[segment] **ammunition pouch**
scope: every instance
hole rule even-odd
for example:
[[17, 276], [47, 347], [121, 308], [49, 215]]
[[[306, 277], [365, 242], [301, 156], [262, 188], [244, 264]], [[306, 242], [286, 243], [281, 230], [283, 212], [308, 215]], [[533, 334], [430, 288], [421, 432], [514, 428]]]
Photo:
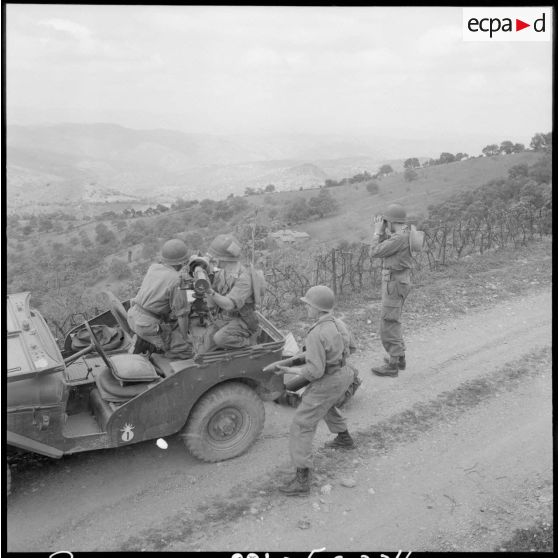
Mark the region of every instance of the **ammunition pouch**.
[[405, 283], [410, 283], [410, 269], [397, 270], [387, 269], [382, 269], [382, 281], [399, 281]]
[[343, 355], [340, 361], [336, 363], [330, 364], [326, 364], [326, 368], [325, 369], [324, 374], [330, 375], [335, 373], [343, 368], [346, 364], [346, 359], [345, 355]]
[[353, 380], [341, 398], [336, 404], [337, 408], [343, 406], [354, 394], [360, 385], [361, 385], [362, 381], [359, 376], [358, 369], [352, 365], [347, 363], [347, 367], [352, 370], [353, 374]]

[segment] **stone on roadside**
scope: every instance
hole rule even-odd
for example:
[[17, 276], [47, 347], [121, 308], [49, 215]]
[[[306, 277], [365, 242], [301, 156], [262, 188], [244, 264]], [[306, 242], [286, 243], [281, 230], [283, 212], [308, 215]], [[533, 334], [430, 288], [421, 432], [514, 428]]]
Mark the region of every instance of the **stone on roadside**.
[[306, 529], [310, 528], [311, 524], [307, 519], [303, 519], [299, 520], [297, 525], [299, 529]]
[[341, 479], [340, 483], [342, 486], [351, 488], [356, 486], [356, 480], [352, 477], [345, 477]]

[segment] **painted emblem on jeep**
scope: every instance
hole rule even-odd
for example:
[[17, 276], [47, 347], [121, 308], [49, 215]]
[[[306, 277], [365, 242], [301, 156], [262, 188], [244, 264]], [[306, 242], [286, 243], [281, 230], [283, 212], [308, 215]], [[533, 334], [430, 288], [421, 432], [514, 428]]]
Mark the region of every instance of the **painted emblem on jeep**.
[[126, 423], [123, 428], [120, 429], [122, 433], [121, 439], [126, 442], [132, 440], [134, 436], [133, 430], [135, 427], [131, 424]]

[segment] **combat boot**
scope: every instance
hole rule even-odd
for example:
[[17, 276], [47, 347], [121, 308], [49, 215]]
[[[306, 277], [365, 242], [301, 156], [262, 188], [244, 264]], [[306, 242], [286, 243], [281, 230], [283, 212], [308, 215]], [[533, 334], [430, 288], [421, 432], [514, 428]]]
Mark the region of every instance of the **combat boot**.
[[[398, 360], [397, 365], [399, 370], [405, 370], [406, 366], [406, 362], [405, 355], [398, 356]], [[384, 357], [384, 362], [387, 364], [391, 363], [390, 362], [390, 358], [388, 357]]]
[[325, 443], [325, 447], [336, 449], [355, 449], [356, 447], [354, 441], [348, 432], [349, 431], [345, 431], [337, 434], [337, 436], [332, 440]]
[[392, 362], [392, 360], [386, 364], [382, 366], [372, 367], [371, 371], [376, 375], [380, 376], [384, 376], [397, 377], [398, 375], [398, 369], [397, 362], [394, 358]]
[[279, 490], [283, 493], [288, 496], [305, 495], [310, 492], [310, 472], [309, 468], [297, 468], [296, 475], [292, 480], [285, 485], [279, 487]]

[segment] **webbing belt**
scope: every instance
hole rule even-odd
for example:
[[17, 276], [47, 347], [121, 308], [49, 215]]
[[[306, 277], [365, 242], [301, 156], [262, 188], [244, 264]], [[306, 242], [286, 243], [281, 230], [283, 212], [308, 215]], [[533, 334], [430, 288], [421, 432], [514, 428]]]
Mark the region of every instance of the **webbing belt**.
[[147, 315], [161, 321], [164, 321], [164, 316], [160, 315], [145, 308], [136, 302], [135, 302], [134, 306], [136, 307]]

